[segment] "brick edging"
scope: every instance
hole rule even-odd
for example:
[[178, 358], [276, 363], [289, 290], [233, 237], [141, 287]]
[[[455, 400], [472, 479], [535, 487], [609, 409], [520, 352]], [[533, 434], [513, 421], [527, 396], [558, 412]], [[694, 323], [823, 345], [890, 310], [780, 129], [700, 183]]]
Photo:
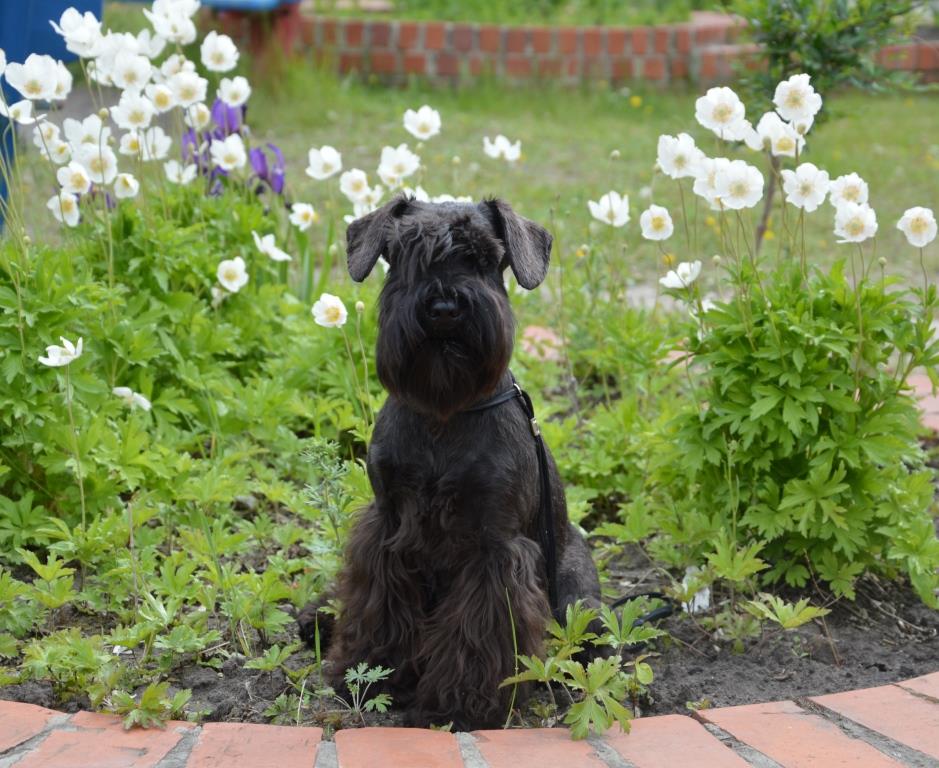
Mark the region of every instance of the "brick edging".
[[470, 734], [406, 728], [368, 728], [340, 730], [330, 743], [319, 728], [212, 722], [201, 726], [171, 721], [165, 729], [123, 731], [118, 717], [83, 712], [70, 716], [30, 704], [0, 701], [0, 764], [26, 768], [93, 768], [105, 764], [114, 768], [205, 768], [222, 765], [249, 765], [253, 768], [371, 768], [378, 765], [430, 768], [524, 768], [563, 765], [567, 768], [612, 768], [694, 764], [698, 768], [745, 768], [749, 765], [812, 765], [927, 766], [939, 762], [939, 671], [910, 680], [872, 688], [802, 699], [702, 710], [691, 716], [667, 715], [634, 720], [630, 734], [613, 733], [574, 742], [564, 728], [479, 731]]
[[[639, 80], [659, 86], [679, 81], [705, 85], [732, 80], [735, 63], [755, 57], [756, 47], [740, 42], [742, 20], [718, 13], [695, 12], [689, 22], [639, 27], [504, 26], [458, 22], [416, 21], [310, 16], [301, 19], [300, 40], [303, 50], [312, 50], [317, 60], [343, 74], [355, 73], [397, 83], [415, 77], [449, 83], [489, 75], [511, 81], [553, 80], [572, 85], [598, 80], [616, 83]], [[877, 60], [887, 68], [917, 72], [924, 81], [939, 81], [939, 40], [914, 40], [907, 44], [887, 47], [880, 52]]]

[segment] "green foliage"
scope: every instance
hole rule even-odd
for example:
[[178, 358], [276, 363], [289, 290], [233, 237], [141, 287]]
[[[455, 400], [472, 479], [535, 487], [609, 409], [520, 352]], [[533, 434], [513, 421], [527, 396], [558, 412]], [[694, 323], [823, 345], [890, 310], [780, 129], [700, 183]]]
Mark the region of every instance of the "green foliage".
[[742, 86], [752, 98], [768, 101], [778, 83], [797, 73], [808, 73], [816, 90], [828, 94], [845, 85], [881, 89], [891, 82], [909, 82], [908, 77], [885, 69], [876, 62], [875, 57], [879, 50], [899, 38], [905, 17], [923, 3], [919, 0], [839, 0], [823, 3], [812, 0], [724, 0], [725, 9], [747, 20], [746, 33], [761, 47], [766, 67], [749, 69], [742, 74]]
[[155, 727], [163, 728], [168, 720], [179, 716], [191, 696], [191, 690], [180, 690], [170, 698], [168, 694], [169, 686], [167, 682], [150, 684], [143, 690], [138, 699], [122, 690], [114, 694], [111, 710], [115, 713], [123, 716], [123, 727], [128, 730], [134, 727], [148, 728]]
[[349, 693], [348, 699], [334, 693], [334, 698], [346, 709], [352, 714], [358, 716], [364, 725], [366, 712], [386, 712], [392, 704], [392, 696], [384, 691], [369, 696], [369, 690], [375, 685], [387, 679], [394, 670], [379, 666], [371, 667], [364, 661], [356, 666], [347, 669], [344, 676], [345, 685]]
[[797, 262], [789, 262], [760, 278], [746, 262], [731, 269], [736, 295], [711, 309], [689, 329], [688, 353], [697, 382], [693, 399], [674, 420], [652, 454], [652, 506], [660, 533], [650, 545], [656, 555], [676, 565], [707, 561], [718, 577], [740, 585], [753, 580], [803, 587], [814, 574], [838, 594], [851, 597], [854, 578], [867, 569], [887, 574], [906, 573], [925, 602], [935, 606], [939, 549], [931, 521], [932, 477], [918, 444], [919, 411], [905, 381], [910, 370], [922, 366], [934, 376], [939, 350], [929, 327], [937, 305], [935, 288], [904, 291], [885, 278], [870, 278], [861, 263], [857, 280], [847, 278], [843, 261], [829, 271], [815, 270], [804, 278]]
[[827, 615], [830, 610], [809, 605], [809, 601], [806, 597], [793, 604], [774, 595], [761, 593], [758, 600], [749, 601], [745, 606], [746, 610], [755, 616], [775, 623], [785, 630], [794, 629], [815, 619]]

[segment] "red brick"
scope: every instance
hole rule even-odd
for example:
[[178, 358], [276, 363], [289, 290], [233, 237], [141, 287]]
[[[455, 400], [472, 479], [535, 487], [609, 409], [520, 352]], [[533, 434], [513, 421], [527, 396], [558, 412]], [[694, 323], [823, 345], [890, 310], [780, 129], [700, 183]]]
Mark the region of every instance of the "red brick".
[[885, 68], [895, 70], [912, 70], [916, 69], [915, 56], [918, 46], [912, 45], [896, 45], [886, 47], [881, 49], [878, 54], [878, 60]]
[[302, 45], [307, 49], [321, 46], [316, 36], [321, 27], [319, 21], [312, 19], [304, 18], [301, 24], [301, 32], [300, 37]]
[[420, 25], [410, 22], [401, 22], [398, 27], [398, 39], [397, 44], [400, 49], [406, 50], [418, 47], [421, 29]]
[[457, 56], [447, 53], [438, 53], [435, 58], [435, 72], [437, 76], [453, 78], [460, 74], [460, 60]]
[[675, 80], [685, 79], [689, 77], [689, 62], [687, 57], [675, 57], [669, 61], [669, 71], [670, 79]]
[[606, 52], [612, 56], [621, 56], [626, 52], [627, 42], [631, 36], [628, 30], [620, 28], [611, 28], [607, 30], [606, 39]]
[[897, 768], [901, 765], [867, 743], [850, 737], [834, 724], [817, 715], [807, 712], [792, 702], [784, 701], [699, 711], [700, 718], [725, 730], [739, 740], [771, 758], [786, 768], [814, 768], [818, 766], [853, 768]]
[[324, 45], [332, 46], [336, 44], [338, 35], [338, 24], [335, 20], [329, 19], [325, 19], [320, 22], [322, 30], [322, 41]]
[[375, 727], [340, 730], [335, 735], [338, 763], [341, 768], [373, 768], [377, 765], [392, 766], [419, 766], [423, 768], [463, 768], [463, 763], [455, 736], [447, 732], [408, 728]]
[[361, 54], [355, 53], [348, 53], [344, 52], [339, 54], [339, 71], [342, 73], [348, 73], [362, 70], [363, 59]]
[[405, 74], [414, 75], [423, 75], [427, 74], [427, 65], [426, 56], [421, 53], [412, 53], [410, 54], [405, 54], [403, 60], [403, 70]]
[[530, 77], [532, 73], [532, 58], [525, 55], [506, 55], [504, 66], [506, 74], [511, 77]]
[[383, 48], [390, 46], [392, 28], [390, 24], [386, 22], [373, 22], [369, 24], [369, 35], [368, 33], [369, 45], [372, 48], [378, 47]]
[[0, 752], [7, 750], [35, 736], [48, 726], [54, 718], [61, 717], [60, 713], [34, 705], [0, 701]]
[[575, 57], [570, 57], [563, 59], [563, 70], [566, 77], [570, 79], [579, 79], [582, 77], [583, 73], [580, 60]]
[[394, 74], [399, 72], [398, 57], [397, 53], [386, 51], [372, 51], [369, 55], [370, 70], [377, 74]]
[[668, 53], [672, 34], [672, 29], [664, 26], [653, 28], [654, 49], [656, 53], [663, 54]]
[[201, 735], [186, 764], [187, 768], [216, 768], [220, 766], [244, 765], [253, 768], [308, 768], [315, 763], [318, 744], [322, 737], [322, 729], [297, 727], [235, 723], [209, 723], [204, 726]]
[[593, 57], [600, 55], [604, 50], [604, 44], [602, 30], [599, 28], [587, 28], [583, 30], [583, 51], [586, 56]]
[[613, 59], [611, 66], [611, 79], [615, 81], [631, 80], [634, 76], [634, 72], [632, 59], [628, 57]]
[[728, 35], [728, 26], [725, 24], [703, 24], [699, 25], [693, 25], [694, 35], [694, 40], [697, 45], [713, 44], [726, 42]]
[[475, 54], [469, 57], [465, 62], [468, 71], [472, 76], [477, 77], [483, 74], [492, 74], [491, 60]]
[[70, 725], [77, 727], [75, 731], [55, 731], [48, 735], [35, 750], [29, 753], [16, 764], [19, 768], [75, 768], [79, 766], [93, 766], [97, 768], [153, 768], [180, 740], [184, 731], [193, 727], [189, 723], [169, 722], [164, 730], [123, 729], [120, 718], [81, 712], [71, 718]]
[[604, 737], [607, 743], [636, 768], [675, 768], [679, 766], [694, 766], [698, 768], [748, 768], [748, 764], [690, 717], [678, 715], [667, 715], [657, 717], [632, 720], [630, 734], [609, 733]]
[[424, 48], [428, 50], [440, 50], [445, 47], [446, 31], [445, 25], [441, 23], [430, 22], [424, 25]]
[[722, 69], [724, 60], [715, 53], [711, 51], [703, 51], [700, 60], [699, 79], [704, 83], [713, 83], [722, 77], [723, 73]]
[[650, 29], [643, 27], [632, 29], [632, 50], [634, 54], [644, 55], [647, 51], [649, 47], [650, 35]]
[[939, 760], [939, 704], [933, 703], [908, 692], [897, 686], [891, 685], [811, 698], [813, 702], [836, 712], [877, 732]]
[[675, 30], [675, 50], [680, 54], [686, 54], [690, 53], [692, 46], [691, 30], [689, 25], [678, 25]]
[[939, 702], [939, 672], [930, 674], [898, 683], [899, 686], [905, 689], [933, 699]]
[[524, 53], [527, 49], [529, 34], [527, 29], [514, 27], [507, 29], [505, 35], [505, 49], [507, 53], [514, 54]]
[[595, 756], [593, 749], [587, 741], [573, 741], [567, 729], [527, 729], [523, 730], [498, 730], [473, 732], [477, 747], [490, 768], [544, 768], [548, 766], [568, 766], [580, 768], [602, 768], [605, 764]]
[[554, 46], [554, 30], [551, 28], [540, 27], [531, 29], [531, 38], [532, 50], [536, 53], [543, 54], [552, 53]]
[[486, 52], [497, 53], [501, 52], [502, 46], [503, 29], [501, 27], [488, 25], [480, 27], [478, 37], [480, 50]]
[[462, 52], [468, 52], [474, 49], [474, 43], [475, 31], [472, 26], [464, 24], [453, 25], [451, 32], [451, 47], [456, 50]]
[[364, 30], [365, 26], [363, 22], [357, 21], [348, 21], [343, 24], [343, 38], [345, 47], [358, 48], [362, 46], [364, 37]]
[[576, 54], [578, 51], [582, 34], [581, 30], [574, 28], [561, 28], [558, 32], [558, 52], [567, 55]]
[[918, 69], [921, 71], [939, 70], [939, 42], [923, 42], [919, 44]]
[[664, 56], [658, 55], [653, 55], [644, 59], [642, 66], [642, 75], [643, 79], [659, 82], [666, 80], [666, 60]]

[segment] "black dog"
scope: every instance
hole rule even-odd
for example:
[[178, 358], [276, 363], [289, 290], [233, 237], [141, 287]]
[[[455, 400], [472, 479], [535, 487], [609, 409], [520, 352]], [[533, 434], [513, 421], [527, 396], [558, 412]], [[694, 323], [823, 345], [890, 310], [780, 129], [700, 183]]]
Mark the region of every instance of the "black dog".
[[[397, 705], [407, 707], [411, 724], [454, 722], [457, 728], [493, 727], [506, 719], [510, 689], [499, 684], [515, 670], [514, 654], [538, 654], [547, 619], [578, 599], [597, 608], [601, 589], [585, 540], [568, 522], [563, 489], [551, 455], [541, 456], [528, 414], [511, 395], [514, 382], [508, 368], [513, 346], [514, 322], [502, 276], [509, 266], [522, 286], [532, 290], [546, 275], [552, 240], [546, 229], [518, 215], [504, 202], [431, 204], [400, 198], [348, 226], [348, 268], [354, 280], [363, 281], [383, 254], [391, 265], [380, 299], [377, 372], [389, 396], [377, 419], [366, 465], [376, 498], [355, 523], [335, 593], [342, 611], [333, 627], [318, 610], [324, 602], [307, 606], [299, 617], [302, 637], [310, 643], [318, 631], [338, 685], [346, 668], [361, 662], [394, 668], [388, 687]], [[547, 553], [540, 524], [549, 501], [553, 524]], [[488, 407], [480, 404], [505, 391], [506, 401]]]

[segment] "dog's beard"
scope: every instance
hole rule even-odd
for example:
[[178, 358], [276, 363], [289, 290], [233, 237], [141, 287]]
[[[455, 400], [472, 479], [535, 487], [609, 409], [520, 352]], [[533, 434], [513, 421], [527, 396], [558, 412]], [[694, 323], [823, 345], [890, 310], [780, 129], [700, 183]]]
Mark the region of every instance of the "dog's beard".
[[511, 357], [514, 326], [510, 309], [493, 304], [485, 307], [475, 306], [466, 314], [473, 319], [464, 322], [451, 333], [436, 335], [428, 332], [415, 317], [398, 323], [401, 308], [381, 324], [376, 354], [378, 375], [388, 392], [419, 412], [444, 420], [493, 393], [505, 373]]

